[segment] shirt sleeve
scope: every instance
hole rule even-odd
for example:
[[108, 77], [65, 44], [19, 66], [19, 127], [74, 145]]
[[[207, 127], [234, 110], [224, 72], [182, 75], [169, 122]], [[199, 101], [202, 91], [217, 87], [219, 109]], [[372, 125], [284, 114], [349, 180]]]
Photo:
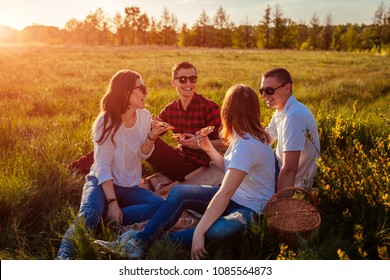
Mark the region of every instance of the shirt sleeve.
[[256, 161], [256, 157], [254, 156], [253, 156], [256, 150], [257, 150], [254, 144], [252, 143], [248, 140], [242, 139], [237, 143], [232, 152], [232, 157], [227, 167], [227, 170], [231, 168], [240, 170], [248, 174], [252, 168]]
[[266, 128], [266, 132], [268, 133], [271, 138], [271, 144], [277, 140], [278, 138], [277, 127], [275, 119], [275, 115], [273, 115], [270, 122]]
[[221, 127], [220, 109], [218, 105], [216, 103], [212, 102], [210, 102], [210, 105], [208, 109], [207, 120], [207, 125], [209, 126], [213, 126], [215, 127], [213, 132], [209, 135], [209, 138], [212, 140], [219, 139], [219, 131]]
[[[145, 109], [145, 110], [142, 111], [142, 115], [141, 113], [140, 115], [141, 133], [142, 145], [146, 143], [145, 142], [147, 138], [147, 136], [151, 129], [151, 115], [149, 111]], [[140, 155], [142, 160], [145, 160], [149, 158], [153, 152], [154, 150], [154, 143], [153, 146], [151, 150], [148, 154], [143, 154], [140, 147]]]
[[300, 116], [296, 115], [291, 115], [286, 121], [284, 125], [283, 151], [300, 151], [304, 150], [305, 145], [306, 133], [306, 122], [304, 118]]
[[115, 147], [111, 139], [111, 133], [107, 138], [102, 144], [98, 144], [97, 141], [101, 136], [103, 132], [103, 117], [101, 117], [94, 129], [93, 137], [94, 151], [94, 163], [92, 169], [94, 176], [98, 179], [98, 183], [101, 184], [109, 180], [113, 180], [112, 169], [112, 162], [113, 160]]

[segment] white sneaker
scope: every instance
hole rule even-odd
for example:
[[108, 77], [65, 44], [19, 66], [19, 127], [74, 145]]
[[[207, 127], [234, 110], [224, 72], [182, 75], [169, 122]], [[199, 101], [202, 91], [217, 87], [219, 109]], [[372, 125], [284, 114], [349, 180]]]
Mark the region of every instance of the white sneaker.
[[144, 255], [144, 248], [138, 244], [136, 240], [132, 238], [121, 244], [123, 246], [125, 253], [126, 256], [130, 258], [137, 259], [141, 259]]
[[111, 242], [100, 240], [95, 240], [93, 243], [98, 245], [110, 253], [119, 256], [123, 258], [136, 259], [141, 259], [144, 254], [144, 249], [140, 246], [137, 243], [132, 237], [137, 231], [130, 230], [121, 235], [121, 237], [117, 240], [119, 241]]
[[139, 231], [131, 229], [130, 229], [126, 231], [119, 237], [118, 242], [125, 242], [132, 238], [135, 234], [139, 232]]

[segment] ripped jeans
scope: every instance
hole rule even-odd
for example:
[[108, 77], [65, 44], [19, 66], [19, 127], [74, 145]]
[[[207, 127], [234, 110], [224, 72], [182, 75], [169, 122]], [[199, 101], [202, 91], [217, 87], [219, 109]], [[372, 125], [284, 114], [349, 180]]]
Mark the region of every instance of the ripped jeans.
[[[152, 217], [142, 231], [141, 231], [133, 237], [145, 245], [150, 244], [153, 240], [159, 237], [176, 223], [185, 209], [189, 209], [201, 214], [204, 214], [209, 203], [220, 187], [200, 185], [183, 185], [174, 186], [166, 199]], [[243, 232], [255, 219], [257, 214], [251, 209], [238, 204], [230, 200], [229, 204], [220, 218], [218, 218], [205, 234], [206, 242], [224, 240], [235, 236]], [[193, 235], [195, 228], [190, 228], [184, 230], [168, 234], [169, 239], [176, 242], [180, 242], [186, 246], [191, 246]]]

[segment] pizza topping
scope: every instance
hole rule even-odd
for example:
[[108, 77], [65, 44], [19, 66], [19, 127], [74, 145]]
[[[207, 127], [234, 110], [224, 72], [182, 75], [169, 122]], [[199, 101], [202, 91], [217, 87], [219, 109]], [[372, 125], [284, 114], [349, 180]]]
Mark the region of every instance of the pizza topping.
[[206, 127], [201, 129], [201, 132], [202, 136], [205, 136], [209, 134], [214, 131], [215, 126], [208, 126]]
[[171, 124], [161, 121], [156, 115], [152, 115], [152, 118], [151, 119], [153, 124], [155, 124], [155, 125], [163, 127], [166, 130], [173, 130], [174, 128]]

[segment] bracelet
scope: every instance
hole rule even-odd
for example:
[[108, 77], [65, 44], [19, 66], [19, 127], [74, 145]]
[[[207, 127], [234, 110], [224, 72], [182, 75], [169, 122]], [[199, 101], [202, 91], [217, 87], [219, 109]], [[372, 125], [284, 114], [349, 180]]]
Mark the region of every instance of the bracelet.
[[149, 136], [149, 132], [147, 135], [147, 138], [152, 141], [154, 141], [158, 138], [154, 138], [154, 139]]
[[117, 201], [117, 198], [109, 198], [111, 199], [107, 199], [106, 205], [108, 205], [115, 201]]

